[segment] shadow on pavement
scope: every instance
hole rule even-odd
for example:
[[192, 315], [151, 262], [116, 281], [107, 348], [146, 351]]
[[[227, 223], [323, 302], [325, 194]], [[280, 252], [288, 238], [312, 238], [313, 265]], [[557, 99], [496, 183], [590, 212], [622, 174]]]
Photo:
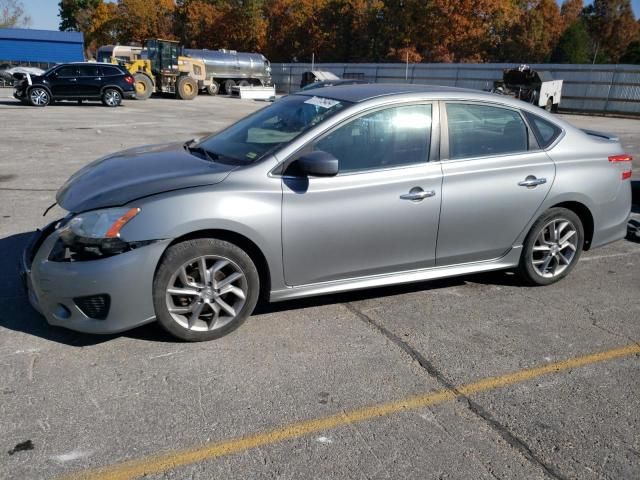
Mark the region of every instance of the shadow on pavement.
[[49, 326], [45, 320], [40, 314], [33, 310], [28, 301], [19, 277], [19, 260], [32, 232], [25, 232], [0, 239], [0, 326], [12, 330], [25, 333], [56, 342], [79, 347], [97, 344], [110, 340], [114, 336], [104, 336], [88, 335], [56, 327]]

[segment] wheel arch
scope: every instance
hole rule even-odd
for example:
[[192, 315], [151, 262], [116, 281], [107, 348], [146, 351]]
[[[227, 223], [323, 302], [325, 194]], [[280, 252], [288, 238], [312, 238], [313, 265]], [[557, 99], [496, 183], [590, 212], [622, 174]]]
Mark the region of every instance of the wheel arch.
[[589, 208], [583, 203], [576, 201], [564, 201], [551, 206], [548, 208], [565, 208], [574, 212], [580, 219], [583, 225], [584, 233], [584, 245], [583, 249], [586, 251], [590, 249], [591, 243], [593, 239], [594, 231], [594, 220], [593, 215]]
[[167, 248], [180, 242], [201, 238], [214, 238], [227, 241], [241, 248], [247, 253], [254, 263], [258, 272], [260, 284], [259, 300], [268, 300], [271, 288], [271, 271], [265, 255], [257, 244], [252, 240], [244, 235], [230, 230], [222, 229], [202, 229], [187, 233], [173, 239]]
[[119, 91], [121, 95], [124, 95], [124, 93], [123, 89], [119, 86], [115, 84], [110, 84], [106, 85], [101, 88], [100, 95], [102, 96], [107, 89], [115, 89]]
[[46, 85], [40, 84], [34, 85], [36, 84], [29, 86], [27, 90], [27, 95], [35, 88], [41, 88], [47, 91], [50, 96], [50, 97], [53, 101], [53, 95], [52, 90]]

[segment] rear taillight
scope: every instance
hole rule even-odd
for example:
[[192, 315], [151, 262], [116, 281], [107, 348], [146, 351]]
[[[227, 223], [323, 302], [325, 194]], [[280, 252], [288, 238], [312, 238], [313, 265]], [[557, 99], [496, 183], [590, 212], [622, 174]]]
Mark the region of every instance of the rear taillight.
[[[633, 158], [630, 154], [621, 154], [619, 155], [614, 155], [608, 157], [609, 162], [613, 163], [617, 163], [632, 162]], [[632, 175], [632, 169], [630, 168], [627, 170], [622, 171], [621, 175], [621, 179], [624, 180], [630, 179]]]
[[620, 154], [622, 155], [618, 155], [610, 156], [608, 158], [609, 162], [615, 163], [620, 162], [631, 162], [633, 159], [631, 155], [625, 154]]
[[134, 80], [133, 76], [129, 75], [128, 75], [124, 78], [127, 83], [132, 85], [133, 83], [134, 85]]

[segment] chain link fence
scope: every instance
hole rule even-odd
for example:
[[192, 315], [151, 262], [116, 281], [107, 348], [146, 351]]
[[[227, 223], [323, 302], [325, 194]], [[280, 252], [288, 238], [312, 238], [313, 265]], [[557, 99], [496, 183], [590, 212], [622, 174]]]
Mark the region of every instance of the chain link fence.
[[[563, 92], [560, 106], [561, 110], [595, 113], [627, 114], [640, 115], [640, 65], [536, 64], [531, 64], [531, 69], [550, 72], [555, 80], [563, 80]], [[377, 83], [405, 83], [449, 86], [483, 90], [491, 90], [494, 81], [502, 78], [503, 70], [509, 68], [517, 68], [519, 64], [403, 64], [328, 63], [315, 65], [313, 69], [329, 71], [343, 78], [355, 78]], [[302, 73], [311, 69], [311, 64], [292, 63], [288, 64], [274, 63], [272, 67], [273, 80], [280, 93], [290, 93], [299, 89]]]

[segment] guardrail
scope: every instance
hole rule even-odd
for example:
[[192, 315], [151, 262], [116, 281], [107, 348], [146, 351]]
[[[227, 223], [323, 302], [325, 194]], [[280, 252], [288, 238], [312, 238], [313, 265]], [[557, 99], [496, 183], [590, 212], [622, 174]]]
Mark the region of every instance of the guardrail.
[[[532, 69], [550, 72], [554, 79], [563, 80], [563, 92], [560, 109], [593, 113], [607, 113], [640, 115], [640, 65], [620, 65], [546, 64], [530, 64]], [[327, 63], [314, 65], [314, 69], [329, 71], [341, 77], [362, 79], [377, 83], [406, 83], [450, 86], [483, 90], [488, 90], [493, 86], [493, 82], [502, 78], [503, 70], [507, 68], [515, 68], [519, 64], [419, 64], [383, 63], [377, 64], [355, 63]], [[289, 93], [298, 90], [302, 73], [311, 69], [311, 64], [292, 63], [288, 64], [272, 63], [272, 77], [280, 92]]]

